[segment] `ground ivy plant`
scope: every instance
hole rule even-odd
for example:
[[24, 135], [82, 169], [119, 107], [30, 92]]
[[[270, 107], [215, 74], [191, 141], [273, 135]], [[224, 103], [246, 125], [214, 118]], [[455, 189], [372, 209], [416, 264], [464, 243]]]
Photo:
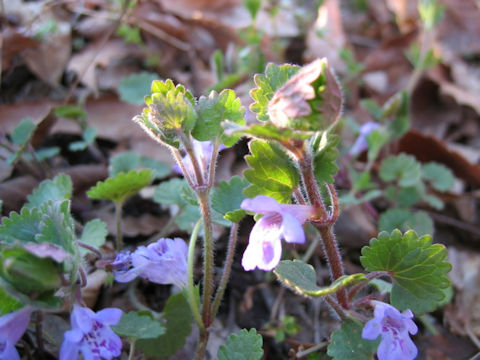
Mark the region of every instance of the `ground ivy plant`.
[[[445, 247], [434, 243], [428, 231], [407, 230], [398, 213], [380, 218], [380, 234], [361, 250], [360, 262], [364, 272], [346, 274], [334, 227], [340, 212], [339, 198], [334, 184], [339, 137], [335, 130], [341, 114], [342, 98], [340, 87], [326, 59], [319, 59], [304, 66], [268, 64], [264, 73], [255, 75], [250, 110], [257, 120], [246, 124], [245, 109], [233, 90], [224, 90], [197, 98], [185, 87], [170, 80], [153, 82], [142, 113], [132, 119], [156, 141], [169, 149], [177, 165], [173, 170], [183, 176], [160, 182], [172, 172], [163, 165], [133, 153], [119, 154], [111, 160], [109, 178], [90, 189], [86, 194], [95, 201], [115, 203], [116, 237], [114, 256], [105, 252], [106, 224], [97, 218], [79, 227], [71, 213], [72, 180], [64, 173], [41, 183], [21, 210], [3, 218], [0, 227], [0, 311], [1, 357], [10, 358], [17, 356], [15, 344], [26, 330], [32, 313], [58, 312], [70, 308], [71, 326], [59, 348], [59, 359], [75, 359], [81, 351], [85, 359], [110, 359], [121, 356], [123, 343], [130, 343], [129, 360], [140, 350], [148, 357], [163, 358], [174, 355], [185, 343], [194, 323], [199, 331], [194, 359], [206, 359], [210, 332], [224, 295], [232, 269], [239, 225], [244, 216], [254, 215], [256, 222], [251, 231], [248, 245], [240, 258], [244, 271], [273, 271], [279, 282], [302, 296], [324, 299], [342, 323], [328, 340], [327, 355], [337, 360], [372, 359], [375, 352], [379, 360], [416, 358], [417, 349], [411, 337], [419, 331], [413, 319], [444, 304], [449, 282], [447, 275], [451, 268]], [[452, 179], [443, 167], [434, 163], [421, 164], [409, 155], [397, 154], [381, 158], [378, 176], [385, 185], [380, 191], [399, 212], [421, 200], [439, 208], [441, 200], [426, 190], [428, 186], [440, 192], [450, 189]], [[126, 201], [153, 181], [158, 181], [152, 199], [162, 206], [174, 208], [171, 223], [190, 233], [190, 239], [166, 238], [168, 231], [149, 242], [134, 248], [124, 247], [122, 239], [122, 209]], [[400, 93], [386, 109], [384, 116], [394, 116], [392, 121], [361, 131], [351, 156], [367, 150], [366, 168], [356, 175], [350, 199], [379, 196], [367, 192], [378, 190], [369, 177], [384, 145], [395, 140], [408, 128], [404, 114], [407, 99]], [[86, 255], [96, 257], [95, 266], [106, 268], [117, 282], [128, 284], [128, 295], [137, 310], [126, 313], [113, 307], [94, 312], [85, 305], [82, 295], [86, 282]], [[300, 259], [283, 259], [282, 240], [290, 244], [309, 244], [312, 231], [319, 236], [331, 282], [318, 286], [317, 269]], [[243, 330], [229, 337], [216, 353], [217, 359], [262, 359], [262, 338], [255, 329]], [[245, 157], [248, 168], [243, 174], [217, 184], [214, 179], [219, 151], [234, 145], [241, 137], [248, 137], [250, 154]], [[139, 278], [158, 284], [172, 284], [175, 290], [161, 312], [153, 311], [140, 302], [135, 294]], [[231, 228], [222, 272], [215, 276], [215, 252], [214, 223]], [[195, 248], [202, 246], [201, 280], [195, 284]], [[33, 317], [40, 332], [42, 315]], [[26, 139], [13, 140], [20, 150]], [[415, 221], [422, 222], [419, 213], [409, 214]], [[380, 278], [386, 291], [376, 291]], [[306, 236], [305, 225], [313, 230]]]

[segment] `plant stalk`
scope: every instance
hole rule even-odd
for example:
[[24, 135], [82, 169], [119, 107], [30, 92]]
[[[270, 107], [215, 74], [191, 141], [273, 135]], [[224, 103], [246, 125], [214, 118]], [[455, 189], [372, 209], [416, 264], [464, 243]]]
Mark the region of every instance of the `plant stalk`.
[[116, 243], [117, 251], [121, 251], [123, 248], [123, 236], [121, 228], [122, 214], [123, 202], [115, 202], [115, 212], [116, 232]]
[[196, 224], [192, 232], [189, 243], [188, 252], [187, 282], [187, 287], [188, 301], [198, 327], [199, 327], [201, 333], [205, 332], [205, 327], [195, 298], [194, 277], [193, 271], [194, 273], [195, 248], [196, 242], [201, 225], [200, 219]]

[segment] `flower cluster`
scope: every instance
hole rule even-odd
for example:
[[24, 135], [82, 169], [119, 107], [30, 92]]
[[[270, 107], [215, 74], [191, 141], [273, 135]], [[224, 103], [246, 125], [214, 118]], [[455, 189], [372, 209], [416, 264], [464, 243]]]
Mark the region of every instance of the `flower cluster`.
[[22, 336], [27, 328], [30, 320], [30, 316], [33, 310], [31, 307], [27, 306], [18, 310], [0, 317], [0, 359], [16, 360], [20, 360], [20, 356], [15, 348], [15, 345]]
[[64, 333], [64, 341], [61, 346], [59, 360], [73, 360], [78, 359], [78, 353], [81, 351], [85, 360], [99, 360], [103, 358], [108, 360], [121, 355], [122, 342], [119, 336], [113, 332], [110, 326], [115, 325], [119, 322], [122, 315], [122, 310], [115, 308], [107, 308], [95, 313], [91, 309], [75, 305], [71, 314], [71, 323], [72, 329]]
[[417, 355], [417, 349], [410, 337], [409, 334], [413, 335], [417, 333], [418, 329], [412, 319], [414, 314], [409, 310], [405, 310], [402, 314], [394, 307], [388, 304], [378, 301], [370, 302], [375, 305], [374, 318], [366, 323], [362, 332], [362, 338], [369, 340], [374, 340], [381, 334], [381, 341], [377, 351], [378, 360], [413, 360]]
[[252, 199], [245, 199], [241, 204], [242, 209], [265, 215], [255, 224], [251, 232], [248, 245], [244, 253], [242, 260], [242, 266], [247, 271], [253, 270], [258, 267], [259, 269], [267, 271], [271, 270], [277, 266], [280, 260], [282, 253], [281, 239], [283, 238], [288, 243], [305, 243], [305, 235], [302, 226], [309, 217], [313, 215], [315, 209], [311, 206], [305, 205], [295, 205], [279, 204], [275, 199], [263, 195], [259, 195]]
[[177, 238], [173, 239], [163, 238], [147, 246], [139, 246], [133, 253], [129, 252], [120, 252], [112, 264], [113, 273], [116, 281], [121, 282], [129, 282], [138, 276], [158, 284], [174, 284], [180, 287], [184, 287], [187, 282], [187, 262], [188, 248], [184, 240]]

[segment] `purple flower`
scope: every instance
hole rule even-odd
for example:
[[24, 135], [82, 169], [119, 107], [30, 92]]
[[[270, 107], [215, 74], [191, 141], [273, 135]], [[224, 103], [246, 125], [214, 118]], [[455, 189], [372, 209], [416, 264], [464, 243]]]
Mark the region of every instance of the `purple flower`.
[[156, 242], [149, 245], [147, 247], [141, 246], [131, 255], [132, 268], [136, 269], [138, 275], [152, 282], [159, 284], [174, 284], [180, 287], [185, 287], [187, 282], [187, 265], [188, 247], [184, 240], [177, 238], [174, 239], [162, 238]]
[[131, 255], [130, 251], [120, 251], [117, 255], [114, 261], [110, 265], [112, 268], [115, 280], [122, 283], [128, 282], [132, 280], [137, 277], [137, 269], [132, 267]]
[[121, 355], [122, 343], [120, 337], [114, 333], [110, 326], [115, 325], [119, 322], [122, 315], [122, 310], [115, 308], [107, 308], [95, 313], [91, 309], [75, 305], [71, 314], [71, 323], [72, 329], [64, 333], [64, 341], [61, 346], [59, 360], [74, 360], [78, 359], [78, 352], [81, 351], [85, 360], [99, 360], [103, 358], [108, 360]]
[[[212, 141], [200, 141], [192, 139], [193, 150], [196, 157], [202, 173], [206, 175], [211, 161], [214, 148]], [[186, 171], [190, 174], [194, 174], [194, 170], [193, 166], [192, 161], [189, 155], [187, 153], [182, 160]], [[174, 165], [173, 170], [180, 174], [183, 174], [181, 169], [178, 165]], [[226, 148], [223, 144], [219, 146], [218, 152]]]
[[378, 360], [413, 360], [417, 355], [417, 348], [410, 338], [409, 333], [413, 335], [417, 333], [418, 329], [416, 325], [413, 321], [413, 313], [408, 309], [401, 313], [394, 307], [388, 304], [378, 301], [370, 301], [375, 305], [374, 318], [367, 322], [363, 328], [362, 335], [363, 339], [374, 340], [381, 334], [381, 341], [377, 351]]
[[349, 151], [349, 155], [355, 156], [361, 153], [368, 148], [367, 137], [372, 131], [377, 129], [380, 125], [378, 123], [372, 122], [367, 122], [361, 126], [358, 137], [354, 144]]
[[242, 209], [265, 215], [257, 222], [251, 232], [248, 245], [244, 253], [242, 260], [242, 266], [247, 271], [253, 270], [257, 267], [260, 269], [268, 271], [276, 267], [281, 258], [282, 252], [281, 238], [290, 243], [305, 243], [305, 236], [302, 225], [313, 213], [314, 207], [306, 205], [292, 205], [280, 204], [274, 199], [267, 196], [260, 195], [252, 199], [245, 199], [241, 204]]
[[28, 326], [30, 320], [30, 316], [33, 310], [31, 307], [27, 306], [18, 310], [0, 317], [0, 359], [16, 360], [20, 360], [20, 357], [15, 347], [15, 345], [22, 336]]

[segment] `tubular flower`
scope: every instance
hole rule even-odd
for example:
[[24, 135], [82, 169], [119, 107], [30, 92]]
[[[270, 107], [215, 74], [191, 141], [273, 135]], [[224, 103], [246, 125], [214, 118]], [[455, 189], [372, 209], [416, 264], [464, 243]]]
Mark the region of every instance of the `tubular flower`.
[[359, 131], [359, 135], [352, 147], [350, 148], [349, 153], [350, 155], [355, 156], [359, 155], [361, 153], [368, 148], [367, 137], [370, 133], [371, 132], [379, 128], [381, 126], [377, 123], [373, 122], [367, 122], [361, 126]]
[[305, 243], [305, 234], [302, 226], [309, 217], [313, 215], [315, 209], [311, 206], [305, 205], [294, 205], [280, 204], [274, 199], [267, 196], [259, 195], [252, 199], [245, 199], [241, 204], [242, 209], [265, 215], [257, 222], [250, 233], [249, 244], [244, 253], [242, 260], [242, 266], [247, 271], [253, 270], [258, 267], [259, 269], [267, 271], [271, 270], [277, 266], [280, 260], [282, 253], [281, 239], [283, 238], [288, 243]]
[[409, 334], [413, 335], [417, 333], [418, 329], [416, 325], [413, 321], [413, 313], [408, 309], [401, 313], [394, 307], [388, 304], [378, 301], [371, 301], [375, 305], [374, 318], [368, 321], [365, 325], [362, 332], [362, 338], [369, 340], [374, 340], [381, 334], [381, 341], [377, 351], [378, 360], [413, 360], [417, 355], [417, 349], [410, 337]]
[[33, 310], [31, 307], [27, 306], [15, 311], [7, 314], [0, 317], [0, 359], [16, 360], [20, 360], [20, 357], [15, 347], [15, 345], [22, 336], [27, 328], [30, 320], [30, 316]]
[[121, 282], [128, 282], [139, 276], [157, 284], [174, 284], [180, 287], [185, 287], [187, 280], [187, 262], [188, 248], [184, 240], [177, 238], [174, 239], [162, 238], [147, 246], [139, 246], [133, 253], [127, 252], [120, 252], [112, 264], [113, 272], [116, 281]]
[[64, 333], [64, 340], [60, 349], [60, 360], [74, 360], [78, 359], [78, 353], [81, 351], [85, 360], [96, 360], [105, 359], [110, 360], [121, 355], [122, 343], [120, 337], [114, 333], [110, 326], [115, 325], [119, 322], [122, 315], [122, 310], [115, 308], [107, 308], [95, 313], [91, 309], [75, 305], [71, 314], [71, 323], [72, 329]]

